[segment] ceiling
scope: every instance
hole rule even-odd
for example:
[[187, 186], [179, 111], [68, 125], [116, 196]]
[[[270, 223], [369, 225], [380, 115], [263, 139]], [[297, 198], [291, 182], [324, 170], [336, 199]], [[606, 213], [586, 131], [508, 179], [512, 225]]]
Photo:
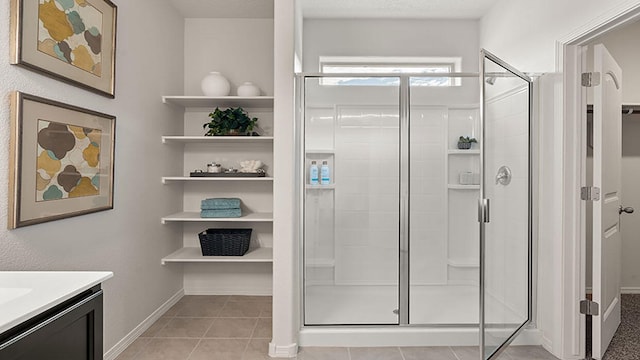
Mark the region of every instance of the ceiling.
[[[305, 18], [403, 18], [450, 19], [479, 19], [499, 0], [296, 0], [301, 6]], [[169, 0], [180, 13], [186, 18], [273, 18], [274, 7], [273, 0]]]
[[298, 0], [302, 5], [303, 13], [305, 18], [409, 18], [450, 19], [479, 19], [499, 0]]

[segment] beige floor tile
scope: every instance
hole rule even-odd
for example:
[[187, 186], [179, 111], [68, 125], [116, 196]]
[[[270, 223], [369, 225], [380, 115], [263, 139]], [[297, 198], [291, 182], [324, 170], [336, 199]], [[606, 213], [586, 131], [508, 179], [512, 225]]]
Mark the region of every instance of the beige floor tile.
[[220, 302], [224, 303], [229, 300], [230, 296], [228, 295], [186, 295], [179, 301], [186, 302], [197, 302], [220, 303]]
[[402, 356], [398, 347], [364, 347], [362, 348], [349, 348], [350, 355], [352, 360], [402, 360]]
[[270, 340], [266, 339], [251, 339], [244, 354], [243, 355], [242, 360], [269, 360], [273, 359], [268, 355], [269, 348], [269, 344]]
[[155, 335], [156, 338], [160, 337], [167, 338], [202, 338], [212, 324], [215, 319], [207, 318], [187, 318], [177, 317], [170, 320], [170, 322], [161, 330]]
[[189, 360], [241, 360], [249, 341], [248, 339], [202, 339], [189, 358]]
[[258, 319], [254, 318], [217, 318], [204, 336], [206, 338], [250, 338], [256, 326]]
[[198, 345], [199, 339], [161, 339], [155, 338], [150, 340], [146, 347], [135, 357], [135, 360], [186, 360], [196, 347]]
[[299, 360], [349, 360], [349, 350], [344, 347], [304, 347], [299, 350], [297, 358]]
[[273, 297], [269, 296], [252, 296], [236, 295], [232, 295], [229, 297], [229, 301], [238, 301], [242, 302], [242, 301], [263, 302], [271, 302]]
[[115, 360], [133, 360], [148, 344], [152, 340], [149, 338], [138, 338], [125, 349]]
[[258, 321], [252, 336], [252, 338], [264, 338], [271, 339], [272, 337], [272, 322], [271, 318], [259, 318]]
[[222, 309], [224, 308], [226, 302], [218, 302], [196, 301], [190, 301], [181, 304], [179, 309], [177, 310], [176, 317], [217, 317]]
[[170, 317], [164, 317], [164, 316], [160, 318], [147, 329], [140, 337], [153, 337], [161, 330], [167, 325], [172, 318]]
[[[461, 360], [475, 360], [479, 359], [479, 347], [475, 346], [465, 346], [463, 347], [450, 347], [453, 351], [458, 357]], [[508, 354], [503, 353], [498, 358], [498, 360], [513, 360]]]
[[219, 317], [258, 317], [262, 311], [258, 305], [260, 305], [253, 302], [227, 302], [222, 310], [218, 314]]
[[401, 347], [400, 350], [405, 360], [457, 360], [457, 358], [453, 352], [450, 347]]

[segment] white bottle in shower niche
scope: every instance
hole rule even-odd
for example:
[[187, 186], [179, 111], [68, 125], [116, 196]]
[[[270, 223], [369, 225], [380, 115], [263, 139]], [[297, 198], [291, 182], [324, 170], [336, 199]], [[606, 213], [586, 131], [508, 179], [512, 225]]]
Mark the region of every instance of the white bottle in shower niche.
[[318, 185], [319, 183], [319, 170], [316, 161], [311, 161], [311, 164], [309, 169], [310, 179], [310, 184], [313, 185]]
[[322, 163], [321, 170], [321, 178], [320, 183], [323, 185], [328, 185], [331, 183], [330, 174], [330, 169], [326, 160], [325, 159]]

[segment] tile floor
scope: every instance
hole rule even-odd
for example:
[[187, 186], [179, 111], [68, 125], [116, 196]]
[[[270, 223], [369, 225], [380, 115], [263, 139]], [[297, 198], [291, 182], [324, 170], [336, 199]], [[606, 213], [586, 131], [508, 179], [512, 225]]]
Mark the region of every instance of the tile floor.
[[[260, 360], [272, 359], [268, 356], [268, 345], [271, 339], [271, 297], [243, 296], [185, 296], [124, 351], [116, 360]], [[308, 347], [300, 349], [297, 360], [478, 360], [478, 347], [420, 347], [344, 348]], [[540, 347], [533, 346], [509, 347], [499, 360], [557, 360]]]

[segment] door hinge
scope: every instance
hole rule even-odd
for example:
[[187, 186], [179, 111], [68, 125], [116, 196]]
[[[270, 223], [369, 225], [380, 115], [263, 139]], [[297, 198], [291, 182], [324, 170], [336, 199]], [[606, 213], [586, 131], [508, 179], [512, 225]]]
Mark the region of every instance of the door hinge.
[[600, 188], [596, 187], [582, 187], [581, 190], [581, 200], [590, 201], [596, 201], [600, 200]]
[[580, 313], [586, 315], [590, 315], [595, 316], [599, 315], [599, 304], [593, 301], [589, 300], [581, 300], [580, 303]]
[[581, 74], [581, 82], [582, 86], [587, 87], [591, 87], [600, 85], [600, 82], [601, 76], [599, 72], [587, 72]]

